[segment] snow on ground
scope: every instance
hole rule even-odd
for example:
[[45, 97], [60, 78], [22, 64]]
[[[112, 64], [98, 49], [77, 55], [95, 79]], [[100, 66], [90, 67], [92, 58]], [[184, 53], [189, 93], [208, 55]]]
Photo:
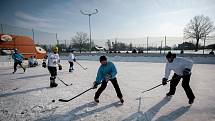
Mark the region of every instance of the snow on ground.
[[[183, 89], [179, 83], [176, 93], [172, 98], [165, 98], [165, 94], [168, 92], [169, 86], [162, 86], [144, 94], [140, 92], [161, 83], [161, 77], [162, 79], [165, 63], [133, 62], [114, 62], [118, 70], [118, 81], [122, 91], [125, 101], [124, 105], [120, 105], [120, 104], [113, 87], [111, 83], [109, 83], [106, 89], [102, 94], [100, 98], [100, 102], [97, 106], [93, 102], [93, 97], [96, 90], [92, 90], [77, 98], [69, 102], [58, 102], [58, 98], [68, 99], [91, 87], [96, 75], [97, 69], [100, 64], [98, 61], [78, 61], [84, 66], [88, 68], [86, 71], [76, 64], [75, 65], [75, 71], [71, 73], [68, 72], [68, 61], [62, 60], [63, 70], [58, 72], [58, 77], [69, 84], [72, 83], [72, 86], [65, 86], [57, 79], [58, 87], [54, 88], [49, 88], [49, 74], [47, 68], [38, 67], [32, 68], [28, 68], [24, 74], [22, 69], [19, 69], [16, 74], [11, 74], [13, 70], [11, 69], [0, 68], [0, 121], [23, 121], [27, 120], [46, 121], [69, 121], [73, 120], [84, 121], [93, 121], [97, 120], [106, 121], [128, 121], [132, 120], [151, 121], [170, 121], [174, 120], [179, 121], [215, 121], [215, 97], [214, 93], [215, 77], [215, 65], [211, 64], [194, 64], [193, 71], [190, 84], [196, 97], [195, 103], [191, 106], [188, 105], [188, 100]], [[55, 103], [51, 101], [55, 99]]]

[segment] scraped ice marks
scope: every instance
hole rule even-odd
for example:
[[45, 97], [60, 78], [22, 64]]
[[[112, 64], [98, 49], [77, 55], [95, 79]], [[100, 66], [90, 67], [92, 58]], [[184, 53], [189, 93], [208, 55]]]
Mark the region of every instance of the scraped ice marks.
[[9, 121], [17, 119], [24, 120], [31, 120], [31, 118], [29, 114], [27, 113], [24, 114], [24, 112], [21, 114], [11, 111], [8, 110], [4, 108], [0, 110], [0, 121]]
[[31, 112], [35, 114], [35, 116], [44, 115], [45, 113], [45, 115], [49, 114], [53, 114], [56, 110], [58, 107], [59, 106], [52, 106], [54, 107], [50, 106], [44, 106], [36, 105], [31, 108]]
[[[0, 114], [1, 114], [8, 115], [8, 113], [9, 115], [8, 110], [4, 109], [2, 109], [0, 110]], [[3, 115], [1, 115], [1, 116], [2, 116]]]

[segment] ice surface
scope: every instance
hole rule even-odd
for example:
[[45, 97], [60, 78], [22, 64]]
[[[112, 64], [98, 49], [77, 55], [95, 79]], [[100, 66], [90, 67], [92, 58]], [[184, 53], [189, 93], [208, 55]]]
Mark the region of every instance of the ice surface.
[[[120, 104], [113, 87], [110, 82], [100, 97], [100, 102], [97, 106], [93, 101], [94, 94], [96, 90], [92, 90], [73, 100], [67, 103], [58, 101], [59, 98], [68, 99], [91, 87], [96, 75], [100, 63], [97, 61], [80, 61], [78, 62], [89, 69], [83, 70], [79, 65], [75, 64], [75, 70], [71, 73], [68, 72], [69, 66], [66, 60], [61, 61], [64, 70], [58, 71], [58, 77], [69, 84], [73, 82], [73, 86], [65, 86], [57, 79], [58, 87], [54, 88], [49, 88], [49, 74], [47, 68], [38, 67], [28, 68], [24, 74], [22, 69], [18, 69], [17, 73], [12, 74], [13, 70], [12, 68], [0, 68], [0, 121], [23, 121], [27, 120], [46, 121], [69, 121], [73, 120], [90, 121], [121, 121], [119, 120], [128, 121], [132, 120], [149, 121], [174, 121], [211, 121], [215, 120], [215, 87], [214, 89], [215, 81], [215, 65], [211, 64], [194, 64], [193, 71], [190, 84], [196, 97], [196, 99], [193, 105], [189, 106], [187, 98], [181, 84], [178, 85], [176, 93], [172, 98], [164, 98], [169, 89], [169, 84], [166, 86], [162, 86], [146, 93], [143, 94], [140, 92], [161, 83], [161, 79], [163, 76], [165, 63], [135, 62], [114, 62], [118, 70], [118, 82], [123, 94], [125, 102], [124, 105], [120, 105]], [[55, 99], [55, 103], [51, 101]]]

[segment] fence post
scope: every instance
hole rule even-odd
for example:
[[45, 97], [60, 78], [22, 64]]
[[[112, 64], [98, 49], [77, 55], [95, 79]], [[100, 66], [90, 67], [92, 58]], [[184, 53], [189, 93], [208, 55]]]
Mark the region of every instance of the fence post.
[[165, 55], [166, 47], [166, 35], [165, 37], [165, 42], [164, 53]]
[[32, 27], [32, 38], [34, 43], [35, 43], [34, 34], [34, 29]]
[[3, 29], [3, 25], [1, 23], [1, 29], [2, 35], [4, 33]]
[[147, 55], [148, 53], [148, 35], [147, 37]]
[[59, 45], [59, 41], [57, 36], [57, 32], [56, 35], [57, 47]]
[[162, 40], [161, 42], [160, 53], [161, 55], [162, 49]]
[[203, 56], [204, 54], [205, 46], [206, 36], [205, 34], [204, 40], [204, 44], [203, 51]]

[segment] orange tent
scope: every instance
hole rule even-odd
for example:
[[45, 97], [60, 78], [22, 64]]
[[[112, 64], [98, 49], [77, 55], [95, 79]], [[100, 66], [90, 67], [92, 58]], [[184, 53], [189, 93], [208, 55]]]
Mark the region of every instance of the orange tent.
[[[12, 41], [6, 41], [0, 40], [0, 49], [6, 49], [13, 50], [11, 49], [17, 48], [20, 53], [24, 55], [25, 58], [31, 58], [29, 57], [34, 56], [38, 59], [42, 59], [46, 54], [46, 51], [40, 47], [36, 47], [36, 46], [31, 38], [31, 37], [26, 36], [10, 35], [12, 37]], [[0, 34], [1, 39], [2, 37], [5, 34]]]

